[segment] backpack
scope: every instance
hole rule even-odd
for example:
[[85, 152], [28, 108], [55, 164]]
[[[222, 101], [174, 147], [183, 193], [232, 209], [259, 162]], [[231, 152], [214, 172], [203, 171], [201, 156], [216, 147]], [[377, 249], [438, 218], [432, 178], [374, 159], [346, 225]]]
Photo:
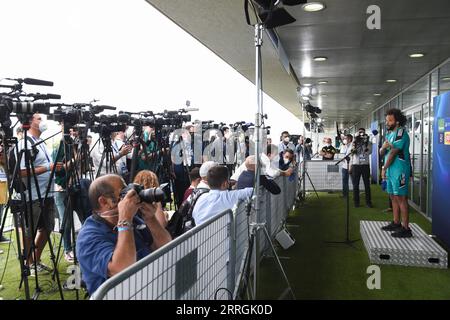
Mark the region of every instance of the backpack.
[[194, 189], [190, 197], [182, 203], [180, 207], [175, 211], [167, 225], [166, 228], [171, 235], [173, 239], [179, 236], [195, 227], [195, 221], [192, 216], [193, 209], [200, 196], [209, 192], [209, 189], [203, 188]]

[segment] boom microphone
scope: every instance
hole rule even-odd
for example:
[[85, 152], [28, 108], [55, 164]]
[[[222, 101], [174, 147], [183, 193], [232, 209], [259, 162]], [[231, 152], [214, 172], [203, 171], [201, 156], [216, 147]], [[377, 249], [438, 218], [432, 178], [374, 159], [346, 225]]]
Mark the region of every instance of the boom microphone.
[[61, 99], [61, 95], [53, 94], [42, 94], [36, 93], [38, 94], [29, 94], [26, 96], [32, 97], [36, 100], [42, 100], [57, 99]]
[[96, 105], [98, 106], [94, 106], [100, 109], [109, 110], [116, 110], [116, 107], [112, 106], [104, 105]]
[[199, 108], [187, 108], [183, 109], [184, 112], [188, 112], [199, 111]]
[[53, 82], [49, 81], [42, 80], [38, 79], [30, 78], [24, 78], [23, 81], [26, 84], [32, 85], [47, 86], [53, 86]]

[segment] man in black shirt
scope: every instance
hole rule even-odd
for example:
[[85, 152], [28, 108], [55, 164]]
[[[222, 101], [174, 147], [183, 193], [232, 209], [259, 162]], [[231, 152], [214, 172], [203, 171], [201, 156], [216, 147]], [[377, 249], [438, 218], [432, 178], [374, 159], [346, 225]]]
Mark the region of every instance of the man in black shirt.
[[322, 157], [322, 160], [334, 160], [334, 157], [337, 151], [336, 150], [332, 145], [332, 141], [331, 138], [326, 138], [324, 139], [325, 145], [321, 150], [319, 153]]

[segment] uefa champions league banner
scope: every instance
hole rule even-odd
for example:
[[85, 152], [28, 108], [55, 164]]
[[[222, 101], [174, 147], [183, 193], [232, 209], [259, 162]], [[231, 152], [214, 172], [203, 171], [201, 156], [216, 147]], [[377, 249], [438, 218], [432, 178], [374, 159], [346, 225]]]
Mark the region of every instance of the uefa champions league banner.
[[433, 154], [432, 187], [432, 232], [448, 246], [450, 247], [450, 92], [434, 97], [434, 111]]

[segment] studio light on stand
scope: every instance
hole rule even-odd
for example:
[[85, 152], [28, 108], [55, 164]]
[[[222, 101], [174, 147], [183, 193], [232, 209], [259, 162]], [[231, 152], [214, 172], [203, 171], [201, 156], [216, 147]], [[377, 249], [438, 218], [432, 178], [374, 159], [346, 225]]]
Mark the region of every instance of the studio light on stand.
[[[255, 181], [252, 201], [255, 212], [255, 221], [250, 224], [250, 236], [248, 253], [245, 260], [246, 268], [248, 274], [252, 273], [253, 277], [253, 286], [251, 294], [253, 299], [256, 299], [257, 287], [257, 282], [259, 274], [258, 268], [259, 254], [259, 239], [257, 232], [262, 231], [268, 242], [276, 260], [279, 268], [287, 285], [287, 289], [284, 294], [289, 291], [295, 300], [295, 297], [291, 287], [269, 235], [264, 222], [261, 221], [260, 213], [261, 209], [259, 200], [261, 163], [260, 156], [262, 152], [261, 148], [262, 136], [262, 127], [264, 126], [263, 113], [262, 69], [262, 62], [261, 49], [263, 42], [263, 33], [264, 29], [270, 29], [289, 24], [297, 21], [287, 11], [283, 6], [293, 6], [303, 4], [308, 0], [244, 0], [244, 7], [247, 24], [254, 27], [255, 65], [255, 79], [257, 108], [255, 126], [255, 153], [257, 156], [255, 158]], [[250, 6], [255, 15], [256, 23], [251, 23], [249, 10]], [[251, 209], [251, 203], [248, 207], [248, 216]]]

